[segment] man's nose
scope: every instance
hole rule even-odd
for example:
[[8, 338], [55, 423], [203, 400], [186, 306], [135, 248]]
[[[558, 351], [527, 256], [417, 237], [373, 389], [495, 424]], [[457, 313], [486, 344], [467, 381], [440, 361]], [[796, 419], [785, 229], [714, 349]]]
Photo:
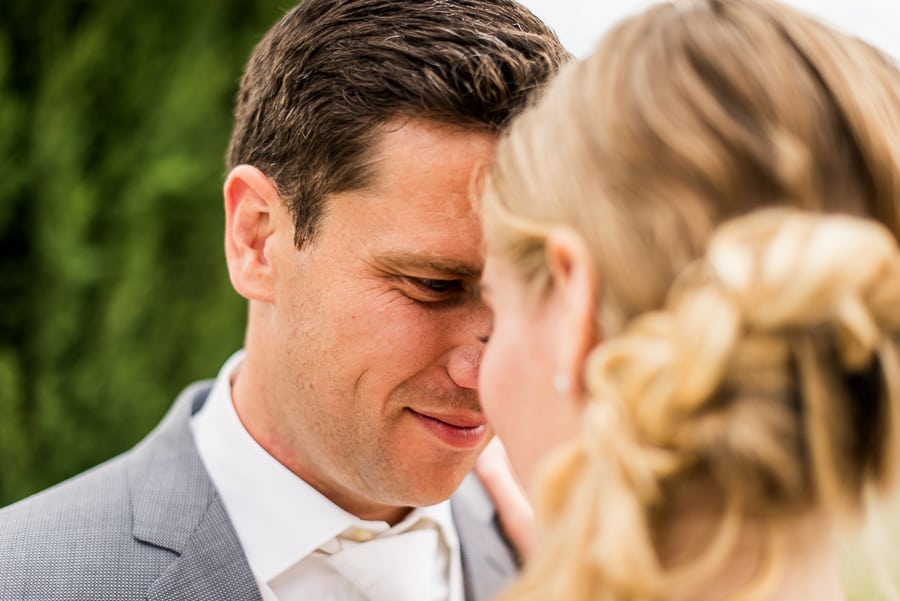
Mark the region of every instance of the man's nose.
[[485, 341], [490, 333], [491, 323], [491, 313], [480, 301], [477, 309], [469, 315], [466, 323], [461, 334], [463, 340], [451, 352], [447, 365], [447, 370], [450, 377], [461, 388], [477, 389], [478, 372]]
[[450, 377], [456, 385], [462, 388], [475, 389], [477, 388], [479, 366], [483, 347], [483, 343], [475, 341], [471, 344], [458, 346], [452, 350], [447, 365], [447, 371]]

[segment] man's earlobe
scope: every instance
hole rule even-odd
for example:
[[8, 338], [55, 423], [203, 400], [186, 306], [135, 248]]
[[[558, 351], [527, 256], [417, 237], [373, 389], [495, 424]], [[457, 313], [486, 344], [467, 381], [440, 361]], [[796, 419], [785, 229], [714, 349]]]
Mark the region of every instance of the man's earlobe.
[[273, 286], [273, 276], [268, 247], [275, 233], [276, 210], [280, 207], [281, 199], [273, 182], [257, 168], [249, 165], [239, 165], [228, 174], [224, 186], [225, 220], [225, 251], [230, 279], [235, 290], [247, 299], [268, 302], [272, 300]]

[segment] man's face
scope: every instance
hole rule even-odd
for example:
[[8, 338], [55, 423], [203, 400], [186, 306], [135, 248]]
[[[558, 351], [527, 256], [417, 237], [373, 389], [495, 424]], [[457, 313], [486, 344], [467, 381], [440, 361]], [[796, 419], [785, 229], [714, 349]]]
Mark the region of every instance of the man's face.
[[[478, 361], [489, 326], [487, 313], [474, 291], [483, 263], [480, 226], [470, 201], [473, 170], [490, 160], [495, 137], [411, 119], [386, 130], [373, 151], [375, 181], [366, 189], [329, 196], [317, 236], [300, 251], [294, 246], [292, 221], [283, 206], [272, 216], [275, 234], [267, 242], [274, 279], [274, 299], [250, 326], [264, 332], [268, 380], [252, 413], [264, 412], [264, 429], [252, 432], [267, 450], [335, 502], [358, 515], [384, 518], [400, 507], [435, 503], [450, 496], [490, 437], [476, 394]], [[251, 342], [247, 357], [256, 350]]]

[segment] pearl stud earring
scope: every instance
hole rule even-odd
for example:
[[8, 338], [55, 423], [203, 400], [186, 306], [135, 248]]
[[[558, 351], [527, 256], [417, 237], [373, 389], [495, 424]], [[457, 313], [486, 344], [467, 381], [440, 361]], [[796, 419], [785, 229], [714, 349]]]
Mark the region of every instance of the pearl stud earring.
[[556, 392], [560, 394], [568, 394], [571, 390], [571, 382], [569, 377], [561, 373], [557, 373], [553, 378], [553, 387]]

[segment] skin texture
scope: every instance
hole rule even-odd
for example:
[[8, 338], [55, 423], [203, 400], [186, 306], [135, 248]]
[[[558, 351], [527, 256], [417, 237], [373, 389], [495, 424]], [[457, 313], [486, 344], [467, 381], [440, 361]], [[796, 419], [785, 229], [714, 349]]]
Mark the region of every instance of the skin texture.
[[[589, 349], [593, 347], [598, 336], [593, 319], [596, 294], [596, 278], [587, 248], [579, 236], [570, 230], [558, 229], [548, 236], [547, 259], [551, 283], [546, 291], [524, 283], [519, 272], [502, 257], [488, 254], [482, 281], [483, 297], [493, 312], [492, 332], [482, 360], [480, 375], [480, 390], [483, 407], [509, 455], [511, 465], [526, 491], [531, 490], [537, 465], [554, 447], [574, 437], [578, 429], [584, 402], [584, 390], [581, 376]], [[561, 391], [554, 386], [554, 380], [561, 377], [568, 385]]]
[[235, 167], [226, 183], [226, 250], [232, 283], [251, 302], [245, 361], [233, 384], [234, 403], [245, 428], [266, 451], [345, 510], [363, 518], [397, 522], [414, 506], [433, 504], [449, 497], [469, 470], [490, 436], [476, 393], [478, 365], [490, 318], [475, 292], [483, 261], [480, 225], [471, 203], [472, 174], [490, 159], [495, 140], [492, 135], [411, 119], [388, 124], [371, 153], [375, 177], [371, 186], [330, 196], [318, 236], [299, 251], [294, 244], [292, 221], [271, 181], [252, 166]]
[[550, 336], [552, 332], [552, 316], [539, 298], [524, 286], [507, 262], [489, 257], [486, 263], [483, 281], [483, 296], [493, 311], [492, 332], [480, 367], [482, 403], [500, 439], [508, 451], [513, 470], [526, 489], [530, 487], [535, 466], [548, 449], [572, 434], [567, 424], [561, 422], [553, 400], [559, 396], [552, 388], [555, 360]]

